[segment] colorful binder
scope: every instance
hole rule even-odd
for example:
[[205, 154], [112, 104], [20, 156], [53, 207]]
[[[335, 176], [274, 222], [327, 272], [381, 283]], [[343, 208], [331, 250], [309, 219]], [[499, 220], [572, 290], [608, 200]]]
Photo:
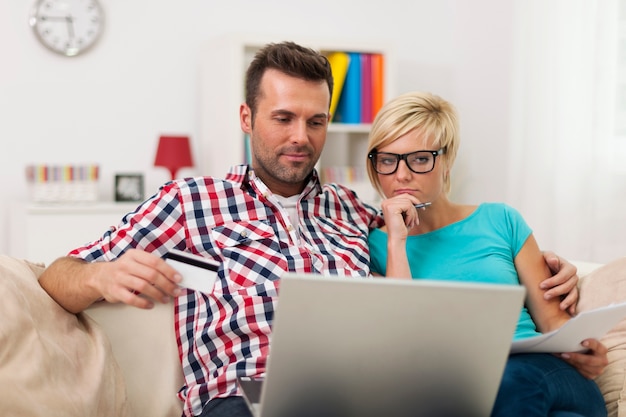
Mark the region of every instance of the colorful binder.
[[372, 114], [373, 107], [372, 100], [372, 88], [373, 84], [372, 73], [372, 65], [371, 54], [364, 53], [360, 54], [361, 70], [361, 102], [360, 123], [371, 123], [373, 119]]
[[334, 82], [333, 96], [331, 97], [330, 111], [332, 118], [334, 118], [343, 88], [349, 64], [350, 58], [348, 54], [344, 52], [333, 52], [328, 54], [327, 58], [331, 66], [331, 71], [333, 76]]
[[361, 62], [359, 53], [350, 52], [348, 53], [350, 60], [343, 88], [337, 108], [337, 122], [348, 123], [355, 123], [357, 124], [361, 122], [361, 87]]
[[371, 57], [372, 98], [371, 102], [372, 106], [372, 118], [374, 118], [384, 103], [384, 58], [382, 54], [372, 54]]

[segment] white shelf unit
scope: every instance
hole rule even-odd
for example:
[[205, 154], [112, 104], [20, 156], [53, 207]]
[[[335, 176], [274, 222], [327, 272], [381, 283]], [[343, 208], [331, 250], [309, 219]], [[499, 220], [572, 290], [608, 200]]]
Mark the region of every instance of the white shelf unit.
[[[230, 35], [209, 40], [203, 52], [201, 71], [200, 158], [200, 167], [203, 173], [222, 178], [231, 166], [244, 161], [244, 140], [239, 121], [239, 108], [244, 99], [244, 84], [245, 72], [255, 53], [269, 42], [293, 41], [324, 53], [336, 51], [383, 54], [384, 58], [384, 102], [395, 94], [396, 65], [392, 48], [388, 44], [377, 41], [345, 41], [314, 39], [298, 39], [290, 37], [266, 37], [239, 35]], [[365, 168], [367, 140], [370, 124], [350, 124], [330, 123], [326, 144], [318, 165], [320, 173], [324, 167], [350, 167]], [[362, 198], [373, 203], [377, 202], [376, 194], [366, 178], [364, 183], [354, 183], [346, 184], [357, 191]]]

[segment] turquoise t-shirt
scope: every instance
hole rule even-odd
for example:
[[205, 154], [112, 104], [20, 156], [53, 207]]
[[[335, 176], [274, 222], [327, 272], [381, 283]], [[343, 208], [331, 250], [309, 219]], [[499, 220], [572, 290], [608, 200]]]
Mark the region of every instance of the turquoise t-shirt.
[[[518, 211], [511, 207], [500, 203], [483, 203], [471, 215], [460, 221], [428, 233], [408, 237], [406, 246], [412, 278], [416, 278], [514, 285], [521, 285], [514, 264], [514, 259], [532, 232]], [[370, 231], [368, 240], [371, 259], [371, 272], [386, 275], [387, 252], [387, 234], [379, 229]], [[536, 327], [527, 309], [523, 306], [515, 333], [514, 340], [538, 335]]]

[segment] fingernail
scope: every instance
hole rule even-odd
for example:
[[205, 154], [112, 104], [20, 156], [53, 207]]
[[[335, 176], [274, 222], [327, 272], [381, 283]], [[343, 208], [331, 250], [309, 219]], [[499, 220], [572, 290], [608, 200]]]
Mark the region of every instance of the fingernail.
[[570, 357], [571, 356], [567, 353], [563, 353], [562, 352], [561, 357], [565, 359], [569, 359]]

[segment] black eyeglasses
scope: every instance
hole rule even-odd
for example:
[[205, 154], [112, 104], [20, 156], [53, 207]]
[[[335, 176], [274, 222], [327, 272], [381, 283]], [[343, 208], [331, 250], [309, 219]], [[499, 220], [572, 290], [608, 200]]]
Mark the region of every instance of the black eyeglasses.
[[372, 164], [372, 166], [377, 173], [384, 175], [391, 175], [397, 171], [400, 161], [404, 160], [408, 168], [413, 172], [419, 174], [427, 173], [433, 170], [435, 165], [436, 157], [444, 153], [444, 148], [435, 151], [431, 150], [421, 150], [404, 154], [399, 154], [373, 151], [367, 155]]

